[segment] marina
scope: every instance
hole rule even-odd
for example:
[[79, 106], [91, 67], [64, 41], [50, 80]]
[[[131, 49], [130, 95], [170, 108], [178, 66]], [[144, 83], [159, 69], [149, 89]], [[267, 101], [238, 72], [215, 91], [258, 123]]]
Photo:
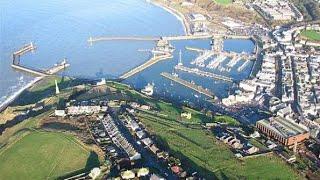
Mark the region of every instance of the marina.
[[238, 67], [237, 71], [240, 72], [238, 71], [243, 71], [250, 63], [250, 61], [246, 61], [239, 67]]
[[[32, 77], [46, 75], [53, 73], [49, 64], [54, 64], [61, 65], [56, 60], [62, 57], [68, 57], [68, 63], [64, 66], [55, 66], [54, 72], [69, 67], [63, 74], [70, 76], [98, 79], [104, 78], [119, 79], [139, 89], [143, 88], [147, 82], [154, 82], [156, 94], [164, 94], [166, 80], [158, 76], [162, 72], [173, 72], [177, 61], [178, 61], [177, 51], [181, 50], [184, 55], [184, 63], [188, 64], [197, 57], [191, 49], [197, 52], [212, 51], [213, 47], [209, 42], [213, 39], [216, 43], [220, 40], [220, 49], [224, 49], [220, 54], [231, 58], [233, 49], [240, 49], [241, 45], [230, 48], [233, 44], [225, 45], [226, 40], [235, 38], [235, 45], [242, 41], [247, 42], [244, 46], [251, 48], [252, 44], [249, 36], [241, 36], [237, 37], [232, 35], [218, 34], [213, 33], [211, 34], [184, 35], [184, 28], [181, 24], [180, 21], [162, 9], [151, 5], [146, 5], [141, 1], [142, 7], [147, 9], [151, 8], [154, 13], [146, 14], [142, 11], [137, 14], [126, 13], [122, 16], [123, 12], [119, 12], [120, 4], [123, 3], [127, 7], [131, 7], [130, 3], [136, 3], [139, 1], [131, 0], [119, 3], [113, 2], [114, 8], [107, 12], [106, 17], [106, 11], [98, 12], [99, 16], [95, 16], [97, 12], [90, 14], [89, 21], [82, 16], [79, 20], [69, 21], [64, 18], [57, 17], [56, 24], [61, 24], [61, 30], [57, 30], [52, 24], [47, 24], [45, 29], [46, 33], [40, 31], [43, 29], [33, 28], [25, 32], [31, 36], [25, 40], [28, 42], [33, 41], [40, 49], [35, 53], [23, 56], [23, 63], [19, 63], [19, 67], [8, 63], [8, 67], [14, 66], [10, 71], [21, 76], [26, 76], [31, 74], [30, 79], [24, 78], [26, 82], [30, 82]], [[154, 43], [162, 39], [168, 41], [173, 44], [175, 51], [171, 48], [166, 49], [173, 55], [166, 55], [159, 49], [154, 48]], [[185, 73], [180, 77], [189, 81], [193, 81], [197, 84], [201, 85], [205, 82], [206, 76], [193, 76], [195, 73]], [[217, 97], [225, 96], [224, 89], [229, 86], [221, 83], [221, 86], [211, 85], [208, 87]], [[172, 98], [189, 98], [194, 99], [192, 93], [181, 88], [177, 88]], [[107, 17], [109, 16], [117, 20], [120, 16], [123, 20], [132, 17], [140, 20], [134, 24], [126, 24], [127, 20], [120, 23], [114, 23]], [[11, 38], [5, 37], [5, 41], [16, 41], [14, 45], [4, 51], [11, 52], [22, 42], [12, 34]], [[246, 72], [242, 72], [242, 75], [235, 77], [233, 70], [227, 75], [238, 80], [246, 77]], [[53, 6], [47, 11], [54, 14], [60, 12], [58, 7]], [[9, 91], [1, 89], [2, 96], [10, 97]], [[38, 10], [31, 14], [24, 12], [25, 16], [36, 17]], [[89, 41], [93, 41], [92, 43], [103, 41], [104, 37], [107, 43], [97, 43], [97, 45], [91, 46]], [[167, 22], [171, 26], [164, 28], [159, 25]], [[23, 72], [35, 70], [31, 72], [20, 74], [12, 69], [18, 70]], [[65, 2], [67, 8], [72, 8], [71, 3]], [[163, 17], [155, 22], [154, 17], [159, 17]], [[102, 8], [110, 9], [110, 7], [99, 6]], [[209, 59], [204, 62], [207, 67]], [[57, 41], [52, 37], [59, 37]], [[149, 53], [156, 56], [150, 57]], [[97, 17], [103, 17], [103, 19], [97, 19]], [[34, 17], [33, 22], [38, 20]], [[125, 28], [130, 25], [131, 29]], [[105, 22], [100, 24], [94, 22], [101, 22]], [[172, 60], [164, 61], [167, 58]], [[80, 4], [85, 4], [85, 2], [80, 2]], [[134, 8], [135, 12], [139, 8]], [[86, 29], [89, 24], [90, 29]], [[140, 77], [142, 81], [137, 81]], [[15, 88], [18, 90], [21, 86]], [[72, 66], [67, 65], [69, 62]], [[77, 35], [73, 33], [77, 31]], [[62, 41], [66, 43], [61, 44]]]
[[190, 73], [201, 76], [206, 77], [212, 78], [216, 80], [220, 80], [228, 82], [230, 82], [230, 83], [234, 81], [232, 78], [221, 75], [220, 75], [210, 72], [203, 71], [196, 68], [192, 68], [186, 67], [182, 65], [178, 65], [174, 67], [176, 68], [174, 69]]
[[217, 59], [212, 60], [206, 67], [209, 69], [215, 69], [219, 67], [227, 58], [226, 56], [221, 56], [221, 55], [217, 57], [215, 58]]
[[[0, 3], [0, 8], [5, 12], [1, 18], [1, 42], [0, 70], [4, 75], [0, 77], [0, 125], [1, 144], [4, 149], [0, 171], [5, 180], [23, 177], [38, 179], [233, 179], [239, 178], [252, 179], [317, 179], [319, 173], [320, 119], [320, 56], [319, 52], [320, 24], [315, 22], [320, 15], [320, 9], [314, 2], [276, 1], [217, 1], [165, 0], [121, 0], [115, 1], [91, 0], [65, 1], [61, 0], [45, 1], [29, 1], [15, 0], [9, 3]], [[61, 156], [52, 161], [52, 157], [58, 152]], [[41, 161], [41, 169], [34, 168]], [[18, 153], [28, 155], [21, 159]], [[280, 132], [270, 133], [270, 129]]]
[[214, 55], [214, 52], [209, 50], [206, 50], [202, 52], [196, 59], [191, 62], [192, 65], [196, 64], [194, 65], [201, 67], [205, 67], [205, 61], [207, 60]]
[[241, 56], [240, 58], [236, 56], [235, 56], [228, 62], [227, 66], [231, 68], [232, 67], [236, 65], [241, 59]]

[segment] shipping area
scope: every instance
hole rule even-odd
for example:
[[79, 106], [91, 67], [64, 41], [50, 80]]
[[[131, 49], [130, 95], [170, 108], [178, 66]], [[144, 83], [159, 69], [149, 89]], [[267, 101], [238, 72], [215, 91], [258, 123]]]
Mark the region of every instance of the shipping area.
[[[37, 44], [32, 42], [10, 51], [8, 68], [35, 77], [0, 105], [0, 163], [0, 179], [20, 179], [25, 176], [34, 179], [60, 179], [69, 180], [92, 179], [167, 179], [171, 180], [236, 179], [319, 179], [320, 173], [320, 22], [308, 8], [314, 0], [309, 0], [302, 6], [312, 15], [306, 15], [295, 0], [246, 1], [242, 0], [169, 0], [145, 0], [143, 6], [160, 8], [169, 15], [173, 15], [181, 24], [180, 33], [171, 32], [153, 36], [149, 34], [133, 35], [130, 29], [129, 35], [110, 32], [108, 30], [83, 33], [79, 44], [86, 55], [77, 52], [75, 56], [68, 54], [70, 61], [65, 58], [51, 66], [40, 64], [29, 67], [28, 56], [37, 53]], [[87, 70], [94, 75], [90, 76], [80, 72]], [[116, 53], [127, 54], [119, 59]], [[92, 67], [79, 59], [84, 58]], [[95, 57], [91, 57], [96, 53], [102, 53]], [[120, 64], [112, 64], [119, 60]]]
[[[260, 52], [255, 42], [255, 38], [249, 36], [235, 35], [219, 35], [216, 34], [212, 35], [193, 35], [175, 36], [153, 37], [140, 37], [136, 36], [132, 37], [95, 37], [97, 38], [90, 37], [87, 42], [92, 46], [96, 43], [103, 40], [106, 44], [108, 40], [109, 41], [156, 41], [156, 46], [152, 50], [148, 50], [152, 53], [152, 58], [144, 63], [134, 68], [120, 76], [119, 79], [122, 80], [129, 78], [157, 63], [162, 60], [168, 59], [169, 60], [173, 58], [173, 52], [175, 51], [175, 47], [169, 42], [173, 41], [190, 40], [195, 40], [200, 39], [204, 40], [208, 39], [211, 40], [211, 49], [201, 49], [193, 47], [185, 47], [186, 50], [197, 52], [199, 56], [191, 62], [191, 65], [195, 65], [195, 68], [184, 66], [181, 57], [181, 51], [180, 53], [179, 62], [175, 68], [177, 70], [182, 71], [200, 76], [212, 78], [216, 80], [220, 80], [225, 81], [230, 83], [234, 82], [233, 78], [222, 75], [216, 74], [212, 72], [199, 70], [197, 67], [205, 67], [205, 63], [204, 62], [213, 57], [214, 57], [206, 66], [206, 68], [210, 70], [217, 69], [220, 71], [224, 71], [229, 72], [239, 61], [245, 61], [242, 65], [237, 68], [237, 71], [241, 71], [249, 65], [251, 61], [255, 61], [257, 56]], [[224, 51], [224, 39], [241, 39], [248, 40], [252, 41], [255, 46], [253, 52], [243, 52], [239, 53], [230, 51]], [[229, 61], [226, 67], [222, 67], [221, 64], [225, 61]]]

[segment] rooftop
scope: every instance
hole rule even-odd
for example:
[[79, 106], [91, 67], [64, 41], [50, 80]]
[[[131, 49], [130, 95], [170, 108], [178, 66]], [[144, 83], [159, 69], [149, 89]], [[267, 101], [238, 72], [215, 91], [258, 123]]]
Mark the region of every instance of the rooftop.
[[304, 134], [308, 132], [308, 130], [304, 127], [290, 120], [287, 120], [283, 118], [279, 117], [271, 117], [271, 118], [263, 120], [258, 121], [257, 124], [260, 124], [264, 126], [282, 136], [286, 138], [287, 138], [301, 134]]

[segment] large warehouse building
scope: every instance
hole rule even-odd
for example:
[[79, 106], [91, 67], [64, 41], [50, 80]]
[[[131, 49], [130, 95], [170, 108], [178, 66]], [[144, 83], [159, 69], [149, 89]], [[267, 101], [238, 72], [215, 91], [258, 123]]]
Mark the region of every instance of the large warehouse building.
[[299, 143], [309, 138], [310, 134], [308, 130], [304, 127], [290, 120], [287, 120], [280, 117], [271, 117], [271, 118], [263, 120], [261, 120], [256, 123], [256, 127], [262, 132], [272, 138], [278, 141], [287, 146], [291, 146], [295, 144], [295, 143]]

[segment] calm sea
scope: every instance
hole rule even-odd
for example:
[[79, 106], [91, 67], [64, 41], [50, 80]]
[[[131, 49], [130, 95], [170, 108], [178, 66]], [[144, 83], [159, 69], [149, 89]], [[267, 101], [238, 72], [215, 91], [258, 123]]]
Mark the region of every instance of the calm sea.
[[[34, 78], [22, 73], [13, 71], [10, 66], [11, 60], [11, 53], [29, 42], [35, 42], [37, 50], [22, 57], [21, 61], [23, 65], [39, 68], [47, 68], [67, 57], [71, 67], [62, 74], [95, 79], [103, 77], [114, 78], [142, 63], [151, 57], [150, 53], [138, 51], [142, 49], [150, 49], [154, 46], [154, 42], [113, 41], [96, 43], [91, 46], [87, 41], [90, 36], [167, 36], [184, 34], [182, 24], [174, 16], [163, 9], [141, 0], [119, 0], [115, 1], [107, 0], [53, 0], [49, 1], [37, 0], [0, 0], [0, 103]], [[191, 67], [190, 63], [198, 54], [185, 50], [185, 46], [190, 46], [210, 49], [210, 40], [197, 40], [195, 41], [176, 41], [172, 42], [176, 49], [174, 58], [157, 64], [125, 81], [137, 88], [141, 88], [148, 83], [155, 83], [156, 94], [168, 97], [175, 97], [179, 99], [191, 100], [199, 96], [195, 92], [162, 78], [159, 74], [164, 71], [171, 73], [178, 60], [178, 51], [182, 49], [184, 65]], [[232, 84], [179, 72], [175, 72], [183, 78], [201, 85], [211, 90], [220, 97], [226, 96]], [[224, 49], [241, 52], [245, 51], [250, 52], [253, 48], [253, 42], [244, 40], [226, 40]], [[239, 80], [247, 77], [253, 63], [240, 72], [235, 69], [244, 62], [240, 62], [229, 72], [221, 72], [213, 70], [203, 69], [232, 77]]]

